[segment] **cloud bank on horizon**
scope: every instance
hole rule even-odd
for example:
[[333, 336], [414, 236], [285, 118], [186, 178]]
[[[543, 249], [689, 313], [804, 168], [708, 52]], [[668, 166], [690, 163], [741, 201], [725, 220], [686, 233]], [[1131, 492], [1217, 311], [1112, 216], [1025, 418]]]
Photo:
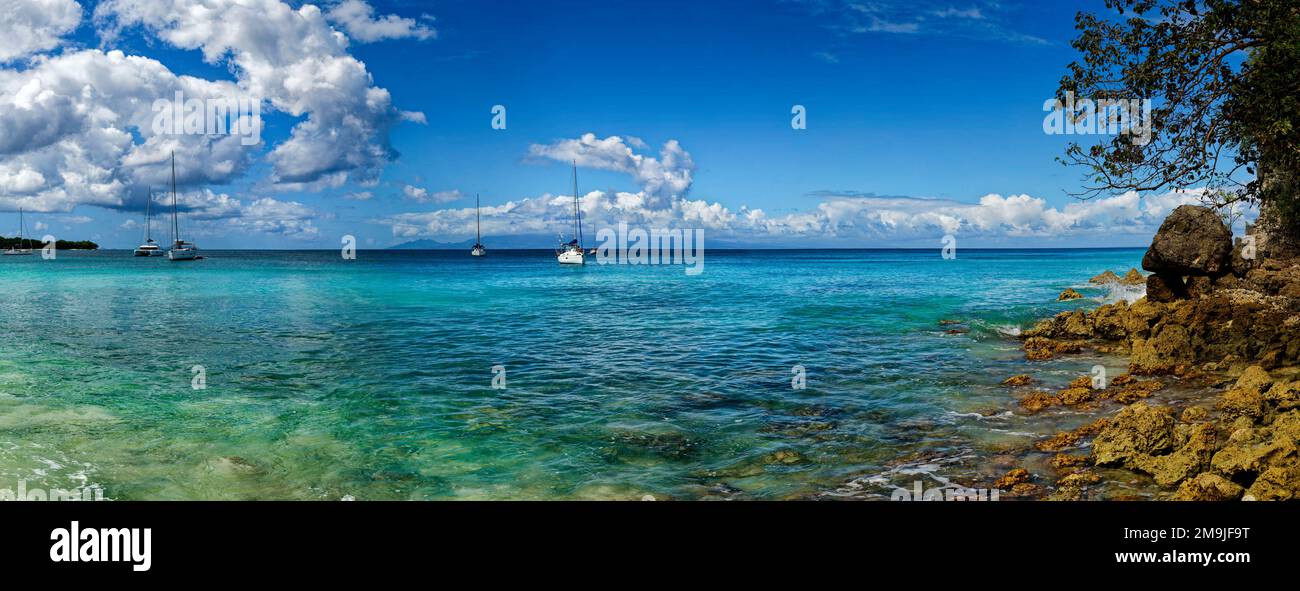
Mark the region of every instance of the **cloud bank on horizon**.
[[[579, 137], [530, 146], [526, 158], [576, 163], [578, 167], [626, 173], [642, 189], [635, 192], [597, 190], [581, 194], [581, 209], [588, 228], [612, 227], [621, 222], [648, 228], [706, 228], [711, 238], [726, 242], [780, 245], [803, 244], [824, 246], [937, 244], [944, 235], [954, 235], [994, 244], [1010, 239], [1068, 240], [1100, 235], [1146, 237], [1154, 233], [1167, 214], [1179, 205], [1201, 203], [1203, 190], [1176, 191], [1143, 197], [1135, 192], [1052, 207], [1045, 200], [1028, 195], [985, 194], [977, 203], [914, 197], [888, 197], [829, 191], [818, 192], [821, 201], [809, 211], [775, 215], [743, 206], [733, 210], [719, 202], [688, 198], [696, 167], [691, 156], [676, 139], [665, 142], [657, 157], [636, 152], [650, 148], [642, 139], [613, 136], [601, 138], [590, 132]], [[569, 224], [574, 196], [547, 194], [482, 208], [485, 235], [545, 235]], [[472, 207], [400, 214], [383, 219], [397, 238], [454, 239], [474, 231], [475, 211]]]
[[[424, 113], [404, 109], [351, 51], [352, 45], [400, 40], [427, 42], [439, 38], [430, 14], [416, 18], [380, 14], [364, 0], [295, 5], [281, 0], [103, 0], [90, 11], [74, 0], [9, 0], [0, 18], [0, 160], [0, 210], [66, 214], [67, 223], [90, 223], [91, 217], [70, 215], [87, 207], [114, 210], [142, 210], [147, 187], [165, 186], [170, 180], [170, 153], [176, 153], [178, 182], [187, 189], [177, 199], [191, 231], [200, 236], [239, 230], [308, 241], [324, 238], [318, 222], [336, 215], [272, 193], [313, 193], [342, 187], [339, 203], [373, 203], [384, 170], [399, 157], [390, 137], [397, 125], [427, 124]], [[818, 204], [803, 211], [775, 213], [691, 195], [699, 168], [681, 140], [671, 138], [655, 148], [635, 136], [585, 134], [521, 148], [523, 163], [558, 162], [625, 175], [638, 191], [591, 191], [581, 196], [588, 227], [611, 226], [621, 222], [649, 227], [706, 228], [712, 240], [749, 245], [872, 246], [931, 244], [947, 233], [996, 243], [1018, 239], [1060, 240], [1100, 234], [1149, 236], [1172, 207], [1199, 201], [1198, 190], [1143, 197], [1127, 194], [1055, 207], [1034, 196], [987, 194], [975, 202], [820, 191]], [[179, 93], [188, 98], [261, 97], [265, 109], [289, 120], [287, 135], [271, 145], [244, 145], [237, 135], [170, 135], [153, 131], [153, 101]], [[952, 32], [1002, 34], [994, 3], [980, 2], [963, 9], [924, 3], [831, 3], [845, 34]], [[450, 206], [471, 192], [399, 182], [398, 199], [421, 210], [373, 217], [370, 222], [388, 226], [395, 240], [422, 238], [457, 240], [473, 234], [474, 208]], [[483, 208], [484, 235], [548, 235], [568, 226], [575, 196], [544, 193]], [[113, 48], [128, 31], [176, 50], [196, 52], [206, 64], [229, 71], [229, 78], [209, 78], [178, 72], [154, 58]], [[232, 195], [199, 186], [225, 185], [259, 175], [247, 193]], [[93, 27], [99, 48], [67, 40], [81, 26]]]

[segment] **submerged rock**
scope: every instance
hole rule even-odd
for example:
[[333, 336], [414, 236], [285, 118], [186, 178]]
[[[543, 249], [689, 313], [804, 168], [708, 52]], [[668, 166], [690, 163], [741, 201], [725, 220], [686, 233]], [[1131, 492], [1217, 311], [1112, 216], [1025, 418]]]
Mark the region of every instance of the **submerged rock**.
[[1171, 276], [1202, 275], [1220, 275], [1231, 271], [1232, 234], [1219, 216], [1209, 208], [1192, 205], [1182, 205], [1175, 209], [1162, 223], [1142, 261], [1142, 269]]
[[1059, 433], [1047, 439], [1035, 443], [1035, 449], [1046, 452], [1059, 452], [1077, 445], [1082, 439], [1096, 435], [1109, 425], [1110, 421], [1105, 418], [1100, 418], [1095, 421], [1073, 430]]
[[1011, 487], [1009, 491], [999, 496], [1017, 497], [1034, 498], [1042, 496], [1043, 492], [1042, 487], [1032, 483], [1020, 483]]
[[222, 456], [210, 461], [209, 466], [215, 472], [227, 476], [250, 476], [262, 474], [264, 471], [259, 466], [240, 456]]
[[1090, 461], [1087, 456], [1081, 456], [1065, 454], [1056, 454], [1050, 462], [1053, 468], [1062, 469], [1088, 465]]
[[1019, 401], [1020, 407], [1030, 413], [1035, 413], [1049, 407], [1060, 403], [1059, 399], [1050, 392], [1042, 391], [1035, 391], [1030, 394]]
[[610, 445], [601, 450], [609, 458], [628, 458], [643, 454], [678, 460], [693, 457], [699, 452], [701, 441], [680, 433], [672, 432], [649, 433], [649, 432], [625, 431], [615, 433], [609, 437]]
[[803, 455], [793, 450], [783, 449], [764, 456], [762, 460], [764, 464], [771, 465], [777, 464], [790, 465], [803, 463], [807, 460]]
[[1000, 385], [1015, 387], [1026, 385], [1034, 381], [1032, 377], [1027, 374], [1020, 374], [1008, 378], [1002, 381]]
[[1099, 483], [1102, 478], [1096, 474], [1086, 470], [1081, 470], [1070, 473], [1058, 480], [1057, 485], [1064, 488], [1078, 488]]

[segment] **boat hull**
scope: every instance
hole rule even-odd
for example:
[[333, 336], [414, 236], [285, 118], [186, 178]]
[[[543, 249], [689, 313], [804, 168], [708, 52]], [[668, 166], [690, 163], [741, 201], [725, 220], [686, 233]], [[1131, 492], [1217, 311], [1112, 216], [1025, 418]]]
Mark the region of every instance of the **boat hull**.
[[580, 251], [573, 250], [559, 253], [556, 258], [560, 264], [564, 264], [581, 265], [585, 264], [585, 255]]
[[190, 261], [198, 259], [198, 253], [197, 249], [174, 249], [167, 252], [167, 254], [169, 259], [173, 261]]
[[481, 257], [486, 255], [486, 249], [480, 246], [479, 246], [472, 249], [470, 255], [477, 257]]
[[32, 250], [28, 249], [23, 249], [21, 250], [7, 250], [3, 252], [3, 256], [14, 256], [31, 255], [33, 254]]

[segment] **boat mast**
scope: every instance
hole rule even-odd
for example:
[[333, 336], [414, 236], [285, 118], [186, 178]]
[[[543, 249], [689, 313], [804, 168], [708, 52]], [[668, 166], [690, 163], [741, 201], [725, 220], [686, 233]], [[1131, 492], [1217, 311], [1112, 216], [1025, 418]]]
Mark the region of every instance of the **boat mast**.
[[172, 222], [173, 242], [174, 246], [180, 242], [179, 228], [177, 214], [176, 182], [174, 150], [171, 154], [172, 184], [172, 201], [173, 217]]
[[575, 231], [575, 235], [579, 248], [582, 249], [582, 238], [578, 190], [576, 166], [576, 159], [573, 162], [573, 182], [575, 209], [575, 216], [574, 221]]
[[19, 213], [20, 211], [20, 222], [19, 243], [17, 248], [21, 250], [30, 250], [30, 242], [25, 237], [25, 224], [23, 214], [23, 210], [20, 206]]
[[476, 244], [481, 244], [481, 223], [479, 199], [479, 195], [476, 193]]
[[152, 241], [151, 238], [151, 229], [150, 214], [152, 198], [152, 190], [150, 186], [148, 193], [148, 200], [146, 203], [146, 239], [145, 243], [147, 244]]

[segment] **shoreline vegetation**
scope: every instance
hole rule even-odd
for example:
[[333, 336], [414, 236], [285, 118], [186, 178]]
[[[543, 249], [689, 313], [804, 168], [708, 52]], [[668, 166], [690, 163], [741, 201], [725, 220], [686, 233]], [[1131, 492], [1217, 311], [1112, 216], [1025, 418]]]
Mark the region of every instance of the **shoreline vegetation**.
[[[1057, 393], [1036, 389], [1033, 375], [1010, 376], [1003, 384], [1017, 400], [1015, 412], [1029, 415], [1053, 409], [1092, 412], [1099, 416], [1084, 426], [1034, 442], [1036, 452], [1053, 454], [1049, 464], [1054, 474], [1033, 474], [1024, 468], [1013, 469], [994, 483], [1010, 497], [1085, 501], [1106, 472], [1117, 470], [1150, 476], [1161, 489], [1156, 500], [1300, 500], [1300, 257], [1277, 241], [1271, 250], [1267, 233], [1248, 227], [1246, 239], [1233, 242], [1230, 230], [1211, 209], [1185, 204], [1171, 213], [1161, 226], [1143, 260], [1147, 296], [1130, 303], [1122, 300], [1092, 309], [1058, 313], [1019, 335], [1028, 361], [1042, 361], [1092, 350], [1098, 353], [1129, 356], [1128, 372], [1105, 381], [1104, 376], [1082, 375]], [[1157, 393], [1174, 384], [1206, 391], [1206, 400], [1162, 400]], [[1094, 283], [1135, 282], [1136, 269], [1124, 279], [1108, 271], [1092, 279]]]
[[[28, 238], [8, 237], [0, 236], [0, 249], [15, 248], [30, 248], [35, 250], [43, 247], [44, 243], [39, 240], [32, 238]], [[57, 240], [55, 243], [55, 250], [96, 250], [100, 247], [97, 243], [90, 241], [75, 241]]]

